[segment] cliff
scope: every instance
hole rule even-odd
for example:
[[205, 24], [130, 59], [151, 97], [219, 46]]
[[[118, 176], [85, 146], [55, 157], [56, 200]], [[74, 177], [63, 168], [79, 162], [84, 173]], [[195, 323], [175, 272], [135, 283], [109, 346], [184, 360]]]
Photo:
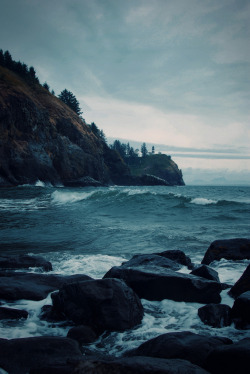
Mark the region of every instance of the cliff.
[[98, 181], [101, 185], [118, 181], [117, 170], [119, 170], [119, 175], [125, 178], [130, 174], [129, 170], [117, 153], [109, 149], [103, 141], [93, 134], [88, 125], [72, 110], [38, 83], [29, 84], [14, 72], [0, 66], [0, 185], [5, 186], [33, 183], [39, 180], [56, 184], [70, 185], [76, 183], [83, 185], [94, 184]]

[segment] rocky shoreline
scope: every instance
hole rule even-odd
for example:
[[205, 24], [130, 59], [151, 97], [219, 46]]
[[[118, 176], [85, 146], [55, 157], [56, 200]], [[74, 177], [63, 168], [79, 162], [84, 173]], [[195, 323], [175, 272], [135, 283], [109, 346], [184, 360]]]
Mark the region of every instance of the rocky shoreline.
[[[120, 266], [111, 268], [102, 279], [93, 279], [83, 274], [65, 276], [48, 273], [52, 270], [52, 264], [41, 257], [24, 255], [18, 256], [0, 256], [0, 319], [6, 321], [28, 318], [28, 312], [3, 306], [4, 302], [23, 299], [32, 300], [43, 300], [51, 291], [52, 305], [43, 307], [39, 319], [56, 322], [61, 321], [69, 322], [73, 325], [66, 337], [47, 336], [16, 339], [0, 339], [0, 373], [18, 374], [95, 373], [212, 373], [248, 373], [250, 364], [250, 337], [236, 342], [220, 336], [212, 337], [185, 331], [165, 333], [145, 342], [135, 349], [127, 352], [121, 357], [102, 356], [88, 349], [88, 344], [93, 342], [102, 334], [136, 328], [142, 321], [144, 310], [140, 299], [155, 300], [167, 299], [186, 302], [194, 302], [205, 304], [197, 310], [198, 316], [204, 324], [217, 328], [234, 325], [236, 329], [250, 329], [250, 264], [246, 269], [238, 281], [233, 285], [224, 284], [220, 282], [217, 272], [209, 267], [210, 263], [224, 258], [229, 260], [250, 259], [250, 239], [215, 240], [207, 250], [201, 264], [196, 267], [182, 251], [173, 250], [147, 255], [137, 255]], [[231, 297], [235, 299], [232, 308], [221, 303], [221, 291], [226, 289]], [[47, 273], [32, 273], [20, 271], [38, 266]], [[184, 274], [178, 271], [185, 265], [189, 272]]]

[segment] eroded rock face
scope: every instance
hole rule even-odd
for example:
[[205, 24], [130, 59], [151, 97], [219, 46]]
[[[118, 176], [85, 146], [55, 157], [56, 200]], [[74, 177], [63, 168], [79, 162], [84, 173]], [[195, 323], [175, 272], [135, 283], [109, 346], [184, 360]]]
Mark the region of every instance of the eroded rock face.
[[203, 264], [209, 265], [212, 261], [218, 261], [223, 258], [229, 260], [235, 260], [250, 259], [250, 239], [240, 238], [235, 239], [221, 240], [217, 240], [211, 243], [210, 247], [208, 248], [202, 261], [202, 265]]
[[169, 269], [164, 269], [160, 267], [156, 268], [147, 267], [127, 268], [121, 266], [112, 268], [105, 274], [104, 278], [113, 278], [122, 279], [127, 285], [133, 289], [140, 298], [158, 301], [165, 299], [170, 299], [176, 301], [207, 303], [219, 303], [221, 300], [220, 294], [221, 290], [221, 285], [217, 282], [209, 281], [192, 275], [179, 273]]
[[208, 355], [213, 349], [219, 346], [223, 346], [228, 344], [232, 344], [232, 340], [225, 338], [205, 336], [186, 331], [183, 332], [167, 333], [163, 334], [144, 343], [134, 350], [129, 353], [130, 355], [155, 357], [169, 359], [183, 359], [189, 361], [194, 364], [199, 366], [204, 367]]
[[133, 327], [137, 325], [141, 322], [143, 315], [143, 307], [138, 297], [123, 281], [116, 279], [105, 279], [101, 280], [94, 280], [68, 284], [63, 286], [58, 293], [52, 294], [53, 308], [63, 314], [70, 320], [79, 325], [83, 324], [91, 327], [99, 334], [105, 331], [122, 331]]

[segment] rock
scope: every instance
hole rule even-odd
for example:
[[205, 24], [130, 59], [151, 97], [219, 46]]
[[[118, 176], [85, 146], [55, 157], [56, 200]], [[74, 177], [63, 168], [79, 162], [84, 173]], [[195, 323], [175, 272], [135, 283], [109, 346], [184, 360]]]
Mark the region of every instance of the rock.
[[219, 328], [227, 326], [230, 326], [232, 322], [231, 313], [231, 309], [228, 305], [220, 304], [208, 304], [198, 309], [198, 314], [200, 318], [204, 324], [209, 325], [213, 327]]
[[247, 291], [250, 291], [250, 265], [248, 265], [246, 269], [242, 275], [229, 292], [229, 295], [235, 298], [241, 294]]
[[142, 344], [136, 349], [129, 352], [129, 355], [140, 356], [146, 356], [170, 359], [181, 359], [189, 361], [197, 366], [204, 367], [208, 354], [215, 348], [219, 346], [233, 343], [230, 339], [219, 337], [213, 337], [205, 336], [186, 331], [182, 332], [176, 332], [163, 334]]
[[8, 269], [6, 270], [13, 269], [24, 269], [32, 267], [36, 267], [41, 268], [45, 271], [51, 271], [52, 269], [52, 264], [48, 261], [46, 261], [43, 257], [39, 256], [22, 255], [10, 256], [0, 255], [0, 269]]
[[81, 325], [80, 326], [76, 326], [71, 328], [68, 332], [67, 337], [76, 340], [81, 345], [88, 344], [93, 342], [97, 339], [97, 335], [96, 334], [89, 326]]
[[178, 263], [169, 259], [156, 255], [151, 254], [147, 254], [145, 255], [135, 255], [128, 261], [123, 263], [121, 266], [125, 268], [141, 266], [150, 266], [150, 268], [159, 266], [165, 268], [169, 268], [173, 270], [179, 270], [181, 267]]
[[105, 274], [104, 278], [115, 278], [124, 280], [126, 284], [134, 290], [140, 298], [158, 301], [165, 299], [170, 299], [176, 301], [180, 301], [204, 303], [219, 303], [221, 300], [220, 294], [221, 290], [221, 285], [217, 282], [210, 281], [188, 274], [177, 273], [172, 270], [158, 267], [158, 269], [148, 267], [126, 268], [121, 266], [112, 268]]
[[154, 254], [161, 256], [165, 258], [167, 258], [180, 264], [186, 266], [190, 269], [193, 269], [193, 265], [190, 258], [187, 256], [186, 256], [184, 252], [180, 250], [168, 250], [166, 251]]
[[5, 319], [23, 319], [21, 318], [27, 319], [28, 315], [28, 312], [24, 310], [14, 309], [15, 308], [0, 307], [0, 320]]
[[208, 248], [202, 261], [202, 265], [203, 264], [209, 265], [212, 261], [218, 261], [223, 258], [229, 260], [237, 260], [250, 259], [250, 239], [244, 239], [238, 238], [240, 239], [217, 240], [211, 243], [210, 247]]
[[41, 300], [47, 297], [47, 295], [51, 292], [59, 289], [63, 284], [78, 281], [86, 280], [91, 278], [85, 275], [78, 274], [80, 275], [65, 276], [54, 274], [48, 274], [9, 272], [0, 272], [0, 298], [6, 300], [12, 301], [21, 299], [36, 300]]
[[231, 345], [222, 345], [217, 347], [208, 355], [205, 366], [208, 371], [212, 374], [220, 374], [224, 373], [229, 374], [249, 374], [250, 362], [250, 338], [247, 338]]
[[102, 186], [102, 184], [94, 179], [88, 176], [86, 177], [84, 177], [73, 180], [67, 181], [64, 184], [65, 186], [70, 187], [90, 187], [88, 186], [98, 187]]
[[0, 339], [0, 367], [7, 371], [10, 374], [26, 374], [32, 368], [40, 368], [46, 365], [66, 365], [68, 360], [80, 360], [82, 356], [77, 342], [71, 339], [60, 337], [36, 337], [32, 338], [12, 339], [13, 340]]
[[[74, 370], [74, 374], [181, 374], [208, 374], [208, 372], [203, 369], [184, 360], [175, 359], [171, 360], [148, 357], [131, 357], [127, 358], [116, 359], [115, 361], [109, 361], [91, 360], [83, 361], [77, 365]], [[43, 374], [41, 373], [32, 373], [35, 374]]]
[[234, 321], [237, 328], [250, 328], [250, 291], [248, 291], [242, 294], [236, 299], [232, 308], [232, 317]]
[[189, 273], [206, 279], [211, 280], [218, 282], [220, 282], [218, 274], [218, 272], [209, 267], [205, 265], [202, 265], [191, 271], [193, 272]]
[[59, 292], [52, 294], [53, 308], [62, 313], [70, 320], [77, 324], [90, 326], [99, 334], [105, 331], [123, 331], [137, 325], [141, 322], [143, 315], [143, 307], [137, 295], [123, 282], [117, 279], [100, 279], [67, 284], [62, 287]]
[[45, 305], [41, 308], [41, 312], [39, 317], [41, 321], [42, 320], [49, 322], [56, 322], [65, 321], [65, 316], [61, 313], [57, 312], [54, 310], [52, 305]]

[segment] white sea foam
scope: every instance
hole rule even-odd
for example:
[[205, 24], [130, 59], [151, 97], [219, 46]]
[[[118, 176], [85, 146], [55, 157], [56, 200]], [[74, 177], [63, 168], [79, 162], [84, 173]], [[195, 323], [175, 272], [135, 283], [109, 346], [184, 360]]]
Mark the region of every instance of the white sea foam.
[[210, 199], [202, 198], [195, 198], [193, 199], [192, 199], [190, 203], [200, 205], [204, 205], [217, 204], [218, 201]]
[[52, 193], [51, 197], [53, 202], [57, 204], [63, 204], [74, 203], [80, 201], [85, 200], [91, 197], [95, 192], [96, 191], [86, 192], [66, 192], [56, 191]]

